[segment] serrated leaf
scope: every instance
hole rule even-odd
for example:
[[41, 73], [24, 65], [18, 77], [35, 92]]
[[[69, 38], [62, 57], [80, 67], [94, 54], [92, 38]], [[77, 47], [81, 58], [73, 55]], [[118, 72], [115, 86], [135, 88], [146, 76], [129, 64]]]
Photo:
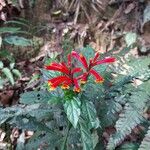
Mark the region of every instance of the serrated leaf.
[[80, 108], [81, 104], [81, 100], [80, 102], [79, 98], [74, 97], [73, 99], [69, 100], [66, 101], [64, 105], [64, 108], [66, 112], [68, 120], [69, 120], [74, 127], [75, 129], [77, 126], [78, 122], [81, 112]]
[[150, 61], [149, 57], [146, 57], [142, 58], [141, 56], [141, 58], [133, 60], [130, 62], [129, 63], [130, 68], [127, 70], [129, 70], [128, 74], [132, 76], [135, 76], [137, 79], [137, 77], [143, 80], [147, 80], [150, 76], [150, 71], [149, 64], [150, 66]]
[[3, 68], [2, 71], [6, 76], [8, 78], [12, 85], [14, 85], [14, 79], [12, 74], [9, 68]]
[[4, 40], [6, 42], [9, 44], [19, 46], [31, 46], [32, 44], [31, 40], [27, 39], [23, 37], [15, 36], [7, 36], [9, 37], [5, 37]]
[[149, 126], [147, 133], [144, 138], [138, 150], [149, 150], [150, 148], [150, 128]]
[[127, 103], [126, 104], [124, 110], [119, 116], [119, 117], [118, 121], [117, 121], [115, 126], [117, 131], [116, 132], [115, 134], [110, 137], [107, 147], [108, 150], [114, 150], [118, 144], [126, 138], [126, 136], [130, 134], [133, 128], [134, 128], [139, 124], [144, 121], [144, 119], [142, 115], [142, 111], [138, 112], [138, 109], [133, 107]]
[[2, 61], [0, 61], [0, 69], [4, 68], [2, 67], [4, 66]]
[[21, 78], [21, 74], [19, 70], [15, 69], [13, 69], [12, 72], [13, 74], [20, 78]]
[[97, 116], [95, 107], [93, 103], [88, 101], [84, 102], [82, 105], [82, 110], [84, 114], [85, 112], [85, 117], [86, 115], [88, 122], [89, 120], [89, 127], [92, 128], [98, 128], [100, 126], [100, 122]]
[[82, 143], [83, 145], [83, 150], [93, 150], [93, 144], [92, 137], [89, 127], [88, 129], [88, 125], [86, 121], [83, 120], [79, 122], [80, 127], [80, 131]]
[[136, 33], [130, 32], [128, 32], [125, 36], [125, 41], [128, 47], [129, 46], [130, 46], [136, 42], [137, 37]]

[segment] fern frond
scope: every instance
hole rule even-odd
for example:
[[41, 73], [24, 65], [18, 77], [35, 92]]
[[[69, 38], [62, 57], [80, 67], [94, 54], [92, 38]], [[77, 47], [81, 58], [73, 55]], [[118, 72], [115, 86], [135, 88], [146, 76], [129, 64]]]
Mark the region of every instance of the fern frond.
[[99, 117], [101, 122], [101, 125], [105, 127], [108, 126], [109, 126], [115, 123], [115, 122], [118, 118], [118, 114], [116, 114], [122, 110], [122, 106], [121, 106], [120, 102], [116, 101], [114, 101], [111, 99], [107, 101], [106, 100], [100, 104], [101, 106], [98, 110]]
[[117, 131], [109, 140], [107, 148], [108, 150], [112, 150], [115, 149], [116, 146], [123, 141], [126, 137], [126, 136], [130, 134], [133, 128], [134, 128], [144, 120], [142, 116], [142, 114], [141, 114], [137, 111], [128, 103], [125, 106], [124, 110], [119, 116], [119, 118], [117, 122], [116, 123], [116, 129]]
[[130, 62], [129, 63], [128, 65], [130, 66], [129, 73], [131, 76], [134, 76], [139, 78], [143, 80], [148, 80], [146, 79], [150, 78], [150, 70], [149, 66], [150, 64], [150, 60], [147, 56], [146, 58], [140, 58]]
[[116, 132], [110, 139], [108, 143], [107, 149], [110, 150], [116, 149], [115, 148], [116, 146], [123, 141], [126, 137], [126, 136], [130, 134], [132, 130], [133, 129], [139, 124], [144, 121], [143, 114], [146, 107], [147, 107], [146, 104], [149, 98], [149, 94], [144, 91], [140, 90], [133, 93], [132, 94], [132, 95], [128, 101], [125, 105], [124, 109], [120, 115], [118, 121], [116, 122], [116, 126], [115, 126], [117, 131]]
[[150, 150], [150, 126], [149, 128], [146, 135], [145, 136], [138, 150]]

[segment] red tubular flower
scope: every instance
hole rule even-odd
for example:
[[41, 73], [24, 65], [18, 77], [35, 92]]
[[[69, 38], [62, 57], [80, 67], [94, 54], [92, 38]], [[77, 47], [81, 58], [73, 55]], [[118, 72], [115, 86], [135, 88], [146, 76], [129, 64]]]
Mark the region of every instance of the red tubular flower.
[[[66, 64], [62, 62], [63, 63], [58, 63], [54, 62], [47, 66], [45, 66], [45, 69], [49, 70], [58, 71], [64, 74], [57, 77], [53, 78], [49, 80], [48, 81], [48, 85], [50, 86], [50, 90], [53, 90], [59, 86], [61, 86], [62, 89], [68, 89], [71, 87], [73, 87], [73, 90], [76, 92], [80, 92], [81, 90], [80, 86], [78, 82], [80, 79], [80, 84], [82, 84], [86, 83], [89, 75], [90, 75], [94, 76], [96, 84], [97, 83], [101, 83], [105, 80], [104, 79], [98, 72], [93, 69], [94, 66], [106, 63], [111, 63], [115, 61], [115, 58], [112, 57], [103, 59], [102, 60], [98, 60], [100, 55], [98, 52], [95, 54], [94, 58], [91, 58], [89, 62], [89, 64], [86, 59], [82, 54], [78, 54], [77, 52], [73, 51], [72, 52], [72, 53], [68, 55], [68, 61]], [[80, 75], [75, 77], [74, 76], [75, 73], [78, 73], [82, 71], [82, 68], [78, 67], [76, 67], [72, 69], [71, 58], [72, 56], [76, 58], [77, 60], [81, 62], [81, 63], [84, 67], [86, 71]]]
[[84, 82], [85, 84], [90, 73], [92, 75], [96, 78], [95, 82], [98, 83], [102, 83], [104, 80], [102, 76], [97, 73], [99, 72], [97, 72], [93, 69], [92, 69], [94, 66], [106, 63], [111, 63], [115, 61], [115, 58], [114, 57], [106, 58], [102, 60], [98, 60], [100, 55], [99, 52], [96, 53], [93, 59], [91, 58], [89, 62], [89, 66], [86, 59], [83, 55], [80, 54], [80, 56], [77, 52], [73, 51], [72, 52], [72, 56], [73, 56], [82, 63], [85, 68], [87, 72], [82, 74], [82, 75], [78, 77], [80, 80], [80, 82], [84, 84]]
[[94, 62], [93, 66], [102, 64], [107, 63], [112, 63], [116, 61], [117, 60], [113, 57], [109, 57], [111, 58], [106, 58], [102, 60], [97, 60], [99, 61]]
[[54, 90], [55, 89], [59, 86], [61, 86], [62, 89], [69, 89], [71, 85], [73, 88], [74, 86], [74, 90], [75, 92], [79, 92], [81, 91], [79, 86], [78, 81], [79, 79], [78, 78], [74, 78], [74, 74], [82, 71], [82, 69], [78, 67], [72, 69], [71, 62], [71, 54], [68, 55], [68, 61], [66, 66], [66, 64], [62, 62], [63, 63], [58, 63], [54, 62], [49, 65], [45, 66], [45, 69], [49, 70], [58, 71], [62, 73], [63, 73], [63, 75], [56, 77], [53, 78], [48, 80], [48, 85], [50, 86], [50, 90]]
[[73, 51], [72, 52], [72, 57], [73, 55], [76, 59], [77, 57], [77, 60], [79, 60], [85, 68], [86, 69], [88, 69], [88, 64], [85, 57], [81, 54], [79, 55], [77, 52]]
[[98, 59], [100, 55], [98, 51], [95, 55], [94, 60], [93, 58], [93, 62], [94, 62]]
[[52, 64], [48, 66], [45, 66], [45, 69], [48, 70], [58, 71], [63, 73], [68, 74], [69, 73], [68, 70], [65, 69], [62, 65], [60, 66], [56, 65], [56, 66], [53, 64]]
[[80, 77], [79, 75], [80, 81], [81, 84], [85, 84], [87, 82], [88, 74], [89, 73], [83, 73]]
[[78, 67], [73, 69], [72, 70], [72, 74], [79, 72], [83, 71], [82, 70], [82, 69]]
[[69, 72], [68, 68], [61, 64], [57, 63], [52, 63], [51, 65], [45, 66], [45, 69], [48, 70], [58, 71], [66, 74], [69, 74]]
[[66, 83], [66, 86], [67, 84], [69, 88], [69, 86], [72, 82], [69, 77], [65, 76], [59, 76], [54, 78], [53, 78], [49, 80], [48, 81], [48, 85], [50, 86], [50, 90], [54, 90], [55, 88], [61, 84]]
[[92, 69], [88, 72], [91, 74], [96, 78], [95, 82], [98, 83], [100, 83], [104, 82], [104, 78], [100, 75], [99, 76], [98, 72], [93, 69]]
[[78, 80], [75, 78], [73, 79], [75, 87], [74, 85], [74, 91], [79, 93], [81, 91], [80, 87], [78, 83]]

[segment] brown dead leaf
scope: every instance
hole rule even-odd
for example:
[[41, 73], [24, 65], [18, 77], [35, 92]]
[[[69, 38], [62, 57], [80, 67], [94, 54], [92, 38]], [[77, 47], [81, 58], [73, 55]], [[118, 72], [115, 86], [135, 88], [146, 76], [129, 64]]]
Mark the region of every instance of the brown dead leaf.
[[3, 105], [10, 105], [11, 104], [11, 100], [13, 96], [14, 92], [14, 90], [7, 90], [9, 91], [4, 91], [0, 92], [0, 103]]
[[135, 5], [136, 4], [132, 3], [128, 5], [124, 12], [125, 14], [129, 14], [135, 7]]

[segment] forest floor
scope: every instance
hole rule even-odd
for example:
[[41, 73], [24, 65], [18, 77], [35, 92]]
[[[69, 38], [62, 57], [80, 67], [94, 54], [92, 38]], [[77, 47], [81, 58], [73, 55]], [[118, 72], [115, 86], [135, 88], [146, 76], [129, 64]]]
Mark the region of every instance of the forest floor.
[[[13, 49], [17, 49], [13, 53], [16, 63], [16, 67], [22, 74], [21, 78], [16, 79], [14, 87], [8, 83], [7, 83], [1, 91], [0, 89], [0, 102], [3, 107], [10, 106], [14, 104], [17, 104], [21, 93], [35, 89], [40, 83], [40, 68], [43, 68], [45, 56], [58, 55], [63, 55], [72, 49], [77, 49], [84, 46], [89, 45], [96, 51], [103, 53], [108, 52], [115, 48], [117, 49], [116, 53], [127, 47], [125, 46], [131, 42], [127, 38], [127, 33], [130, 38], [134, 38], [132, 32], [136, 38], [136, 45], [131, 52], [137, 57], [144, 55], [149, 55], [150, 49], [150, 4], [148, 1], [142, 2], [131, 0], [123, 1], [110, 1], [106, 0], [101, 2], [97, 12], [90, 12], [94, 14], [89, 14], [88, 10], [84, 10], [81, 6], [80, 10], [83, 9], [83, 16], [75, 8], [75, 12], [68, 11], [67, 13], [63, 13], [62, 9], [53, 9], [51, 12], [51, 16], [49, 11], [45, 10], [45, 4], [40, 4], [44, 1], [38, 1], [34, 9], [26, 10], [22, 10], [20, 16], [24, 17], [30, 21], [32, 20], [32, 24], [31, 29], [36, 44], [31, 46], [21, 48], [8, 46], [7, 47], [11, 54]], [[19, 130], [13, 129], [11, 137], [14, 143], [19, 136]], [[0, 130], [0, 143], [5, 139], [6, 133]], [[107, 139], [108, 137], [108, 132], [114, 129], [109, 129], [104, 134], [104, 138]], [[26, 132], [26, 137], [29, 138], [33, 133], [31, 132]], [[28, 13], [34, 13], [33, 21], [31, 17], [30, 19], [30, 14], [26, 14], [28, 10]], [[4, 58], [2, 58], [6, 65], [8, 64], [7, 60]], [[132, 136], [128, 138], [136, 139], [138, 138]], [[36, 27], [36, 32], [34, 31], [34, 27]], [[98, 12], [100, 15], [97, 17]]]

